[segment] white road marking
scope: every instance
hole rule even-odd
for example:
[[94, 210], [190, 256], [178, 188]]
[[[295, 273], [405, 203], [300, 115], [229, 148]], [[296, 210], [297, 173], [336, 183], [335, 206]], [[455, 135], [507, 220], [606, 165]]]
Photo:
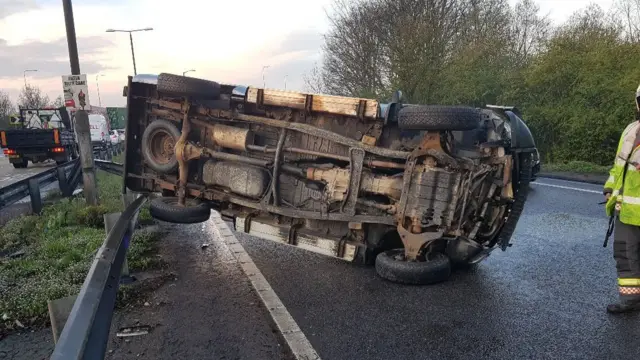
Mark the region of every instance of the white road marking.
[[557, 188], [569, 190], [579, 191], [582, 192], [598, 194], [603, 194], [602, 191], [599, 191], [587, 189], [566, 186], [551, 184], [539, 182], [533, 182], [529, 184], [536, 185], [538, 185]]
[[228, 226], [221, 218], [218, 212], [212, 211], [211, 217], [215, 225], [213, 228], [218, 238], [222, 240], [222, 245], [227, 247], [236, 259], [245, 274], [249, 279], [254, 289], [261, 299], [264, 305], [267, 309], [294, 356], [297, 360], [320, 360], [319, 356], [277, 295]]

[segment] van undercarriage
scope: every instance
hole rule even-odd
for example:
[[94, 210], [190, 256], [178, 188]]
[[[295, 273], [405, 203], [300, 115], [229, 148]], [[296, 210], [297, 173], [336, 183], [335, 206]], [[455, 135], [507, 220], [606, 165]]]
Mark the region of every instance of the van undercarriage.
[[444, 280], [449, 276], [452, 263], [472, 264], [480, 261], [496, 248], [507, 248], [525, 202], [532, 168], [533, 140], [520, 137], [527, 126], [511, 109], [497, 107], [475, 108], [471, 107], [403, 104], [399, 96], [390, 103], [382, 104], [375, 100], [312, 94], [220, 84], [210, 81], [169, 74], [161, 74], [157, 77], [139, 75], [130, 79], [127, 89], [129, 119], [126, 135], [125, 185], [133, 191], [160, 192], [164, 195], [152, 201], [151, 215], [161, 220], [180, 223], [195, 223], [208, 220], [211, 207], [232, 221], [237, 231], [350, 261], [375, 263], [380, 276], [393, 281], [424, 284]]

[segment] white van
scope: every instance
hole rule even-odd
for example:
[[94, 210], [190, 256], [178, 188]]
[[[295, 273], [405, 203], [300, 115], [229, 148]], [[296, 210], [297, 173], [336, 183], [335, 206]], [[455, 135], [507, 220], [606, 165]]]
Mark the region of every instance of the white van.
[[107, 119], [104, 115], [98, 114], [88, 114], [89, 119], [90, 129], [92, 143], [105, 142], [105, 143], [110, 142], [109, 132]]

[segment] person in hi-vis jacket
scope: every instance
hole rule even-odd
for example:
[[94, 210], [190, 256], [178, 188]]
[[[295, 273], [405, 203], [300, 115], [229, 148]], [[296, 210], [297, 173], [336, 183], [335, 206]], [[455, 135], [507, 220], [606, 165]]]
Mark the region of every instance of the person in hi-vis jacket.
[[614, 257], [616, 264], [619, 295], [619, 301], [608, 305], [606, 310], [610, 313], [622, 313], [640, 311], [640, 85], [636, 92], [636, 120], [625, 128], [620, 138], [613, 166], [610, 171], [609, 177], [604, 186], [604, 194], [606, 198], [606, 215], [615, 217], [613, 236], [614, 236]]

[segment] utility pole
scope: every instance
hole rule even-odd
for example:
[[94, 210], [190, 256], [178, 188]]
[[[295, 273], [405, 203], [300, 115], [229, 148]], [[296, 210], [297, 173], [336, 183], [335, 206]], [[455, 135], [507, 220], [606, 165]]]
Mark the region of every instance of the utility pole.
[[96, 81], [97, 93], [99, 101], [99, 107], [101, 107], [101, 100], [100, 95], [99, 82], [98, 78], [104, 76], [104, 74], [97, 74], [96, 77]]
[[284, 80], [284, 90], [286, 90], [287, 84], [287, 76], [289, 75], [285, 75]]
[[266, 83], [265, 79], [264, 72], [265, 69], [270, 67], [270, 65], [267, 65], [262, 67], [262, 74], [263, 84], [263, 88], [266, 88]]
[[[85, 200], [88, 205], [98, 205], [99, 199], [97, 188], [90, 132], [90, 126], [87, 112], [83, 110], [77, 110], [75, 116], [75, 132], [77, 136], [81, 167], [83, 176], [83, 189]], [[77, 47], [75, 28], [71, 0], [62, 0], [65, 20], [71, 70], [71, 75], [80, 75], [80, 70]]]
[[71, 0], [63, 0], [63, 8], [65, 19], [66, 32], [68, 45], [69, 54], [71, 70], [71, 75], [80, 75], [80, 71], [75, 28], [72, 6]]
[[137, 75], [137, 72], [135, 58], [133, 41], [132, 34], [133, 32], [146, 31], [151, 31], [154, 29], [150, 27], [148, 28], [139, 29], [127, 30], [107, 29], [106, 32], [128, 32], [130, 37], [130, 41], [132, 56], [134, 71], [134, 75]]

